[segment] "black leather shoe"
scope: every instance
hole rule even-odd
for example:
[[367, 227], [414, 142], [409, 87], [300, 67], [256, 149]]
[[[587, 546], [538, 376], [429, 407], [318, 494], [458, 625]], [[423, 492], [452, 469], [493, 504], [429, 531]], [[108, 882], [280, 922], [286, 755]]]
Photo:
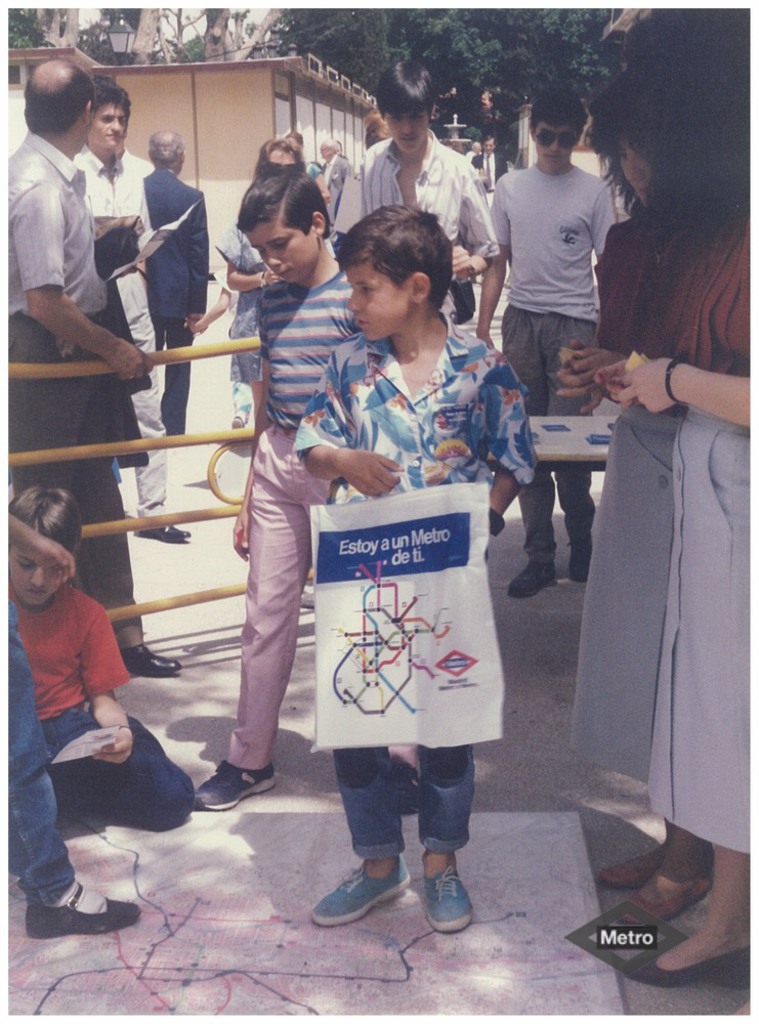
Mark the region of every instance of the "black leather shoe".
[[154, 654], [143, 643], [136, 646], [122, 649], [121, 654], [127, 669], [132, 676], [161, 677], [169, 677], [177, 675], [181, 671], [182, 665], [176, 660], [167, 658]]
[[524, 570], [511, 581], [508, 588], [508, 596], [521, 598], [535, 595], [542, 589], [556, 583], [554, 562], [542, 563], [530, 561]]
[[661, 987], [676, 987], [703, 982], [734, 989], [748, 988], [750, 983], [750, 947], [712, 958], [681, 969], [668, 971], [658, 967], [656, 963], [649, 963], [628, 975], [630, 979]]
[[167, 526], [160, 528], [136, 531], [136, 536], [145, 539], [151, 539], [172, 544], [186, 544], [191, 536], [190, 532], [179, 529], [173, 526]]
[[135, 904], [107, 899], [105, 912], [97, 914], [86, 914], [67, 905], [60, 907], [52, 907], [41, 904], [28, 904], [26, 914], [26, 929], [28, 937], [43, 939], [75, 934], [93, 935], [121, 929], [134, 924], [140, 916], [140, 907]]
[[571, 581], [584, 583], [588, 580], [589, 569], [592, 552], [592, 545], [590, 541], [586, 543], [580, 543], [571, 545], [571, 550], [569, 562], [568, 574]]

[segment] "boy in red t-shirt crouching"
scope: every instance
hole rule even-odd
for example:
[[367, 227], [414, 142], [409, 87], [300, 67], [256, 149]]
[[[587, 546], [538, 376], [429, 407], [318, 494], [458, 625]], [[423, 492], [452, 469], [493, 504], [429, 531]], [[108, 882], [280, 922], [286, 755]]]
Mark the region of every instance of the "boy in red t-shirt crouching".
[[[157, 739], [137, 720], [126, 715], [113, 691], [130, 680], [104, 607], [51, 573], [11, 542], [9, 551], [10, 573], [10, 598], [18, 608], [19, 630], [34, 679], [36, 707], [51, 761], [72, 740], [105, 727], [118, 727], [114, 739], [92, 755], [47, 765], [60, 812], [91, 813], [115, 823], [156, 831], [170, 830], [184, 823], [194, 806], [194, 788], [189, 776], [168, 758]], [[37, 532], [57, 542], [75, 555], [81, 538], [81, 516], [72, 495], [61, 489], [31, 487], [12, 500], [8, 512]]]

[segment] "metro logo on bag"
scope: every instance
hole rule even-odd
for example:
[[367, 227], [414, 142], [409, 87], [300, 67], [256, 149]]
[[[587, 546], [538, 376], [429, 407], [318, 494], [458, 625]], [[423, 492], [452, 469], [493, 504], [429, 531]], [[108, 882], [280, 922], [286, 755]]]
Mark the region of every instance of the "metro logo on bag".
[[316, 569], [315, 588], [317, 672], [316, 717], [316, 747], [322, 749], [420, 743], [433, 748], [501, 738], [503, 686], [500, 656], [492, 613], [485, 557], [488, 538], [488, 488], [486, 484], [454, 484], [358, 503], [312, 509], [312, 527]]

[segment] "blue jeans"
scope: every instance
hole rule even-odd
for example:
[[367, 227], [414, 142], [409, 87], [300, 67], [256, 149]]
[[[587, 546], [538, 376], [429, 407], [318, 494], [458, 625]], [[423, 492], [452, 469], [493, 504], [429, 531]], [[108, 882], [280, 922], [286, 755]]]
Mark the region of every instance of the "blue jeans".
[[[117, 764], [88, 757], [47, 766], [61, 813], [94, 814], [111, 822], [152, 831], [165, 831], [183, 824], [191, 812], [194, 804], [194, 788], [189, 776], [169, 759], [158, 741], [138, 720], [129, 717], [128, 722], [133, 734], [133, 751], [127, 761]], [[71, 740], [100, 727], [92, 715], [85, 711], [73, 709], [41, 723], [48, 753], [51, 759]]]
[[[404, 844], [393, 765], [387, 748], [360, 748], [334, 751], [337, 779], [352, 839], [353, 850], [360, 858], [373, 859], [396, 856], [404, 850]], [[453, 852], [465, 846], [469, 839], [468, 827], [474, 788], [474, 766], [472, 745], [449, 748], [419, 748], [419, 839], [427, 850], [438, 853]]]
[[47, 751], [34, 703], [34, 684], [27, 658], [19, 636], [17, 611], [14, 603], [9, 604], [9, 869], [19, 880], [28, 902], [54, 905], [72, 884], [75, 876], [65, 845], [56, 828], [57, 806], [52, 784], [46, 771]]

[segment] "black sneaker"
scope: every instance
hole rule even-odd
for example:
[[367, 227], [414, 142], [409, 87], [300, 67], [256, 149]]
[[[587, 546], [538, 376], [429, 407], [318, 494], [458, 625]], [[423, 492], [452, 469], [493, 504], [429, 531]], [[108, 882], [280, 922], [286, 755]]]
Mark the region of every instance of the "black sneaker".
[[508, 596], [520, 598], [536, 595], [541, 589], [556, 584], [555, 566], [553, 562], [542, 563], [530, 561], [524, 570], [511, 581], [508, 588]]
[[221, 811], [233, 808], [245, 797], [264, 792], [272, 788], [275, 784], [273, 765], [271, 763], [261, 770], [249, 771], [237, 767], [224, 760], [219, 765], [214, 776], [202, 784], [196, 791], [195, 810]]
[[589, 568], [592, 551], [592, 546], [591, 542], [577, 544], [572, 544], [571, 549], [568, 573], [570, 580], [583, 583], [587, 581], [589, 573]]

